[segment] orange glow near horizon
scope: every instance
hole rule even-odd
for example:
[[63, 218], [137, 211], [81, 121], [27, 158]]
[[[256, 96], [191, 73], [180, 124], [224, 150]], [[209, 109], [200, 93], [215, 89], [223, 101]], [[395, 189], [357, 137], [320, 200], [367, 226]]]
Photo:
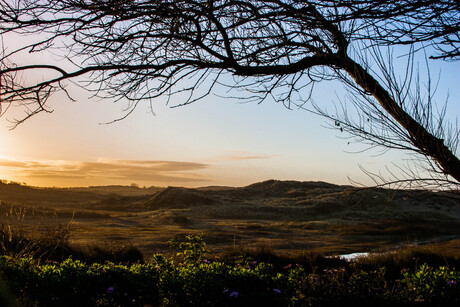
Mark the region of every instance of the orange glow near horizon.
[[71, 161], [21, 161], [4, 158], [0, 159], [0, 167], [3, 179], [20, 182], [26, 182], [28, 185], [39, 186], [71, 187], [75, 186], [106, 185], [116, 184], [127, 185], [132, 183], [136, 183], [140, 185], [182, 185], [186, 186], [191, 185], [197, 186], [208, 181], [208, 178], [204, 175], [200, 174], [200, 170], [207, 168], [208, 164], [189, 162], [141, 160], [118, 160], [100, 159], [93, 162]]
[[[132, 114], [120, 121], [113, 121], [125, 116], [133, 102], [125, 100], [97, 99], [82, 86], [70, 82], [64, 86], [72, 100], [62, 91], [55, 92], [46, 103], [46, 108], [54, 112], [37, 114], [13, 130], [8, 130], [15, 118], [22, 118], [29, 109], [13, 106], [0, 117], [0, 179], [24, 182], [32, 186], [72, 187], [77, 186], [108, 185], [171, 186], [197, 187], [213, 185], [242, 186], [270, 179], [306, 181], [324, 181], [336, 184], [349, 184], [349, 178], [358, 183], [373, 185], [372, 180], [361, 171], [360, 167], [376, 173], [394, 165], [404, 166], [412, 157], [400, 150], [382, 151], [377, 148], [367, 151], [369, 147], [353, 140], [345, 133], [325, 128], [326, 119], [306, 111], [310, 105], [301, 96], [297, 102], [303, 107], [288, 109], [281, 103], [268, 99], [260, 103], [243, 103], [237, 98], [245, 92], [227, 92], [230, 88], [217, 86], [210, 94], [201, 100], [179, 108], [169, 108], [184, 101], [169, 101], [166, 95], [150, 101], [139, 101]], [[443, 105], [447, 92], [451, 102], [446, 109], [447, 119], [454, 122], [460, 111], [460, 88], [458, 84], [459, 62], [430, 61], [433, 76], [442, 71], [442, 77], [437, 80], [435, 99]], [[325, 81], [316, 83], [313, 93], [304, 93], [320, 107], [330, 111], [347, 105], [349, 93], [340, 81]], [[21, 64], [57, 63], [61, 66], [71, 65], [66, 61], [56, 62], [56, 56], [45, 52], [21, 55], [11, 58]], [[8, 47], [13, 50], [34, 37], [9, 36]], [[405, 63], [406, 49], [394, 50], [399, 63]], [[46, 71], [27, 72], [26, 78], [42, 78]], [[404, 64], [395, 73], [404, 75]], [[442, 105], [434, 105], [433, 109], [442, 110]], [[421, 63], [425, 63], [425, 58], [421, 52]], [[100, 123], [115, 122], [109, 126]], [[228, 74], [229, 85], [233, 82]]]
[[284, 180], [313, 181], [324, 181], [337, 184], [350, 184], [345, 181], [341, 182], [334, 178], [340, 171], [330, 173], [320, 169], [312, 169], [308, 174], [309, 179], [305, 179], [305, 175], [301, 171], [296, 175], [289, 171], [289, 165], [285, 171], [275, 168], [271, 168], [267, 160], [274, 159], [271, 163], [276, 163], [276, 159], [281, 159], [276, 155], [261, 155], [239, 152], [235, 152], [210, 159], [207, 163], [180, 161], [146, 160], [130, 160], [98, 159], [94, 161], [75, 161], [53, 160], [41, 161], [35, 160], [15, 160], [4, 157], [0, 157], [0, 179], [10, 181], [19, 182], [30, 186], [43, 187], [77, 187], [119, 185], [127, 186], [133, 184], [146, 187], [155, 186], [159, 187], [178, 186], [193, 188], [213, 185], [222, 186], [244, 186], [269, 179]]

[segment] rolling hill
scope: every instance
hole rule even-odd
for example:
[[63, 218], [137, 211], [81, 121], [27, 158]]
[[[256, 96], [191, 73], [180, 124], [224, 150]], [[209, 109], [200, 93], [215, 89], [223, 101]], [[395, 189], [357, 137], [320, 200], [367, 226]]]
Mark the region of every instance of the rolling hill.
[[[366, 250], [389, 247], [403, 242], [427, 240], [441, 240], [460, 236], [460, 195], [453, 193], [410, 190], [393, 190], [334, 185], [329, 183], [269, 180], [242, 187], [205, 187], [196, 189], [177, 187], [160, 188], [156, 187], [146, 188], [117, 186], [78, 188], [38, 188], [14, 184], [0, 183], [0, 199], [3, 212], [12, 212], [19, 208], [27, 208], [23, 222], [29, 229], [37, 231], [41, 224], [66, 224], [73, 215], [71, 240], [76, 243], [135, 244], [148, 254], [153, 250], [167, 248], [167, 242], [171, 237], [182, 234], [203, 232], [215, 250], [237, 245], [250, 246], [264, 245], [277, 250], [288, 252], [295, 250], [317, 250], [329, 252]], [[15, 223], [2, 214], [0, 224]]]

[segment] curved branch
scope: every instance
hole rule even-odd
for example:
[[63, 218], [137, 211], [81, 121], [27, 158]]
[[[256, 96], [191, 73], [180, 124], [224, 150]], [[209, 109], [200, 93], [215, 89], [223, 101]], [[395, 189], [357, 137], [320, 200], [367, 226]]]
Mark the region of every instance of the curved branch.
[[390, 95], [368, 71], [350, 58], [345, 58], [342, 63], [342, 67], [355, 81], [361, 88], [370, 93], [375, 97], [382, 107], [386, 111], [403, 127], [404, 127], [411, 137], [412, 143], [426, 155], [431, 157], [438, 163], [445, 174], [448, 174], [460, 182], [460, 161], [449, 149], [444, 143], [444, 140], [437, 138], [431, 134], [408, 114], [394, 101]]

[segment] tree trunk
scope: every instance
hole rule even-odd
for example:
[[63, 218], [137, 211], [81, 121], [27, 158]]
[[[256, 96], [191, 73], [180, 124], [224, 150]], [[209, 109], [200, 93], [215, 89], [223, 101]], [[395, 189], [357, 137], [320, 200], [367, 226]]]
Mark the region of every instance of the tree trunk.
[[370, 93], [391, 116], [407, 131], [411, 138], [411, 142], [415, 146], [425, 155], [433, 158], [440, 167], [444, 173], [453, 177], [456, 181], [460, 182], [460, 161], [449, 148], [445, 145], [443, 140], [435, 137], [416, 121], [400, 107], [386, 90], [360, 65], [351, 59], [347, 57], [340, 61], [337, 65], [348, 73], [362, 89]]

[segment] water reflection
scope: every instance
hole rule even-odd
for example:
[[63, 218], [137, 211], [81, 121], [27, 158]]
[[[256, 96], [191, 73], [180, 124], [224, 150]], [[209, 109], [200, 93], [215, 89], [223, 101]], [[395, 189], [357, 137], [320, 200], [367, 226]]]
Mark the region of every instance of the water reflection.
[[356, 258], [368, 256], [370, 254], [367, 252], [357, 252], [359, 253], [354, 253], [339, 255], [338, 257], [346, 261], [351, 261], [356, 259]]

